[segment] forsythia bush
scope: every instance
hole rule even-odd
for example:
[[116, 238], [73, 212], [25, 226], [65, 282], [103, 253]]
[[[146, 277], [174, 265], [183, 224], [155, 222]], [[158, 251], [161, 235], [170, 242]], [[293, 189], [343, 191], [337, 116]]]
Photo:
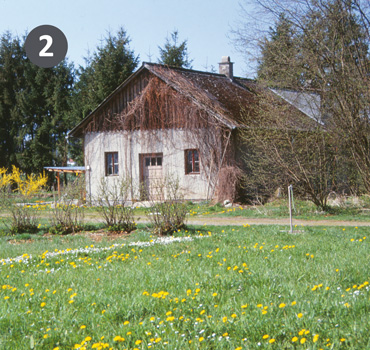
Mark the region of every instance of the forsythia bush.
[[11, 179], [17, 186], [16, 192], [17, 191], [25, 198], [29, 198], [33, 196], [39, 192], [47, 183], [47, 177], [45, 173], [36, 175], [35, 174], [27, 175], [27, 177], [22, 176], [19, 169], [13, 165], [12, 170]]
[[0, 206], [10, 211], [9, 226], [11, 233], [30, 232], [37, 230], [37, 213], [33, 208], [33, 206], [27, 203], [32, 197], [38, 194], [47, 183], [47, 176], [44, 174], [33, 174], [25, 176], [21, 174], [20, 169], [12, 165], [12, 172], [8, 173], [6, 168], [0, 168]]

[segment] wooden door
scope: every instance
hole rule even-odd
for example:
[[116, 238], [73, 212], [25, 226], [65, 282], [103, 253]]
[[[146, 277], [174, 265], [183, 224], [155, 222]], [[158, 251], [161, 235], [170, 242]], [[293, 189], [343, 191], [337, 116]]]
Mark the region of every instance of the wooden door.
[[146, 199], [153, 200], [159, 200], [163, 199], [163, 187], [162, 189], [163, 181], [163, 173], [162, 169], [163, 159], [163, 153], [157, 154], [149, 154], [141, 155], [142, 167], [141, 165], [142, 173], [143, 192], [142, 196]]

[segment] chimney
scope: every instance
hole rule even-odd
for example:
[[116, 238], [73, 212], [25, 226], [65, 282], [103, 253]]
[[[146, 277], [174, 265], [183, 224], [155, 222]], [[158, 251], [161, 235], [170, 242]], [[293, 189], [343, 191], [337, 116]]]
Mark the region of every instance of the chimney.
[[222, 56], [221, 62], [219, 64], [219, 74], [223, 74], [227, 76], [228, 78], [232, 79], [233, 77], [233, 62], [230, 61], [230, 56]]

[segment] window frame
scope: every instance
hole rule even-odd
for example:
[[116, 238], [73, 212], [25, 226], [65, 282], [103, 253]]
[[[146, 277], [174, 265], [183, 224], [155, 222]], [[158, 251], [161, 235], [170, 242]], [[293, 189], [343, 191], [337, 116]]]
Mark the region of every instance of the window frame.
[[[105, 152], [105, 176], [119, 176], [119, 163], [118, 152], [116, 151], [114, 152]], [[109, 164], [109, 156], [113, 157], [112, 158], [112, 164]], [[109, 170], [111, 167], [112, 173], [109, 172]], [[115, 171], [115, 167], [117, 166], [117, 171]], [[116, 163], [115, 160], [115, 155], [116, 157]]]
[[[186, 149], [185, 152], [185, 175], [199, 175], [200, 173], [200, 161], [199, 150], [197, 149]], [[198, 159], [196, 162], [195, 157], [195, 152], [197, 152], [198, 158]], [[196, 164], [198, 165], [198, 171], [194, 171]], [[189, 154], [191, 154], [191, 163], [189, 163]], [[189, 167], [191, 167], [191, 171], [189, 171]]]

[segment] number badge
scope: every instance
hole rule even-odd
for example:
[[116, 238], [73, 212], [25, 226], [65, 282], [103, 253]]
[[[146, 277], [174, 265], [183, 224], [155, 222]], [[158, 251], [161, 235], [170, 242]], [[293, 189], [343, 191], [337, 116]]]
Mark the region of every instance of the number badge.
[[42, 25], [33, 29], [28, 35], [25, 42], [25, 49], [27, 56], [31, 62], [40, 67], [45, 68], [49, 68], [58, 65], [66, 56], [68, 48], [68, 42], [63, 32], [55, 26], [49, 25]]

